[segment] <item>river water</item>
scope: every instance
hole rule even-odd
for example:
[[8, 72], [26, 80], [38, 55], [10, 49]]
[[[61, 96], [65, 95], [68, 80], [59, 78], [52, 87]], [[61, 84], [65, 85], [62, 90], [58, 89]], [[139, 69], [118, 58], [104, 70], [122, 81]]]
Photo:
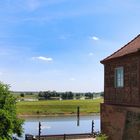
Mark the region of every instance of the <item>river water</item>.
[[25, 122], [23, 126], [24, 130], [24, 133], [22, 138], [20, 138], [20, 140], [24, 140], [25, 134], [27, 134], [38, 135], [38, 131], [39, 121], [41, 122], [41, 135], [58, 134], [62, 134], [79, 133], [87, 133], [91, 132], [92, 122], [93, 119], [94, 121], [94, 130], [96, 131], [100, 131], [100, 116], [98, 115], [91, 115], [89, 116], [80, 116], [80, 124], [81, 125], [77, 126], [77, 120], [76, 116], [69, 116], [51, 117], [33, 117], [29, 118], [29, 117], [25, 119]]

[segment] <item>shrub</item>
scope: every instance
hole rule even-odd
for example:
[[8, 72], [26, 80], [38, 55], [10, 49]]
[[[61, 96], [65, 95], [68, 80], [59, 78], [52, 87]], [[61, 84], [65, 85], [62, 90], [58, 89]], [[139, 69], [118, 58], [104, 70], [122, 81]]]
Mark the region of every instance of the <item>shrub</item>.
[[104, 134], [101, 133], [97, 135], [96, 140], [107, 140], [108, 138], [109, 137]]

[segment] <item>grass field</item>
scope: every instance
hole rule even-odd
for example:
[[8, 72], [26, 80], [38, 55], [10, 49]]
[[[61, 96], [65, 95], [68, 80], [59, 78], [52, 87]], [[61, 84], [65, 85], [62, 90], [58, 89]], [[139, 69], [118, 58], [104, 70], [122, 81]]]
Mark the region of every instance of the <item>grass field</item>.
[[58, 101], [50, 100], [44, 101], [26, 102], [18, 102], [17, 105], [17, 109], [18, 115], [63, 115], [72, 114], [76, 114], [77, 110], [77, 106], [81, 107], [80, 108], [80, 113], [84, 115], [85, 114], [95, 113], [99, 113], [100, 111], [100, 103], [103, 102], [103, 99], [96, 99], [92, 100], [61, 100], [63, 101], [56, 100]]

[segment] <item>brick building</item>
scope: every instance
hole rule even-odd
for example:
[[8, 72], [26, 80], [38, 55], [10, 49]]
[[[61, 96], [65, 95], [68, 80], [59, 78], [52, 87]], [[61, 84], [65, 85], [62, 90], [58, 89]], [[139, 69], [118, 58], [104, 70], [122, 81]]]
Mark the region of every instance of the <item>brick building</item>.
[[139, 35], [123, 47], [108, 57], [101, 61], [102, 64], [104, 64], [104, 68], [105, 72], [104, 71], [105, 78], [104, 83], [105, 81], [104, 92], [104, 102], [101, 106], [101, 128], [102, 132], [108, 135], [110, 140], [140, 140], [140, 35]]

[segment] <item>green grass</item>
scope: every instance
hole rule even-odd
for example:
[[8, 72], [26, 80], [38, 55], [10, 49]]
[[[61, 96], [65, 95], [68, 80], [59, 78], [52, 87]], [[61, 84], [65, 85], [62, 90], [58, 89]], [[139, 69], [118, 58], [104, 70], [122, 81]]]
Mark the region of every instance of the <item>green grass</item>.
[[100, 112], [100, 103], [103, 102], [103, 99], [97, 99], [93, 100], [66, 100], [58, 101], [60, 100], [55, 101], [49, 100], [45, 101], [27, 102], [18, 102], [17, 105], [17, 109], [18, 115], [53, 115], [70, 114], [76, 114], [77, 110], [77, 106], [81, 107], [80, 108], [80, 112], [81, 114], [98, 113]]

